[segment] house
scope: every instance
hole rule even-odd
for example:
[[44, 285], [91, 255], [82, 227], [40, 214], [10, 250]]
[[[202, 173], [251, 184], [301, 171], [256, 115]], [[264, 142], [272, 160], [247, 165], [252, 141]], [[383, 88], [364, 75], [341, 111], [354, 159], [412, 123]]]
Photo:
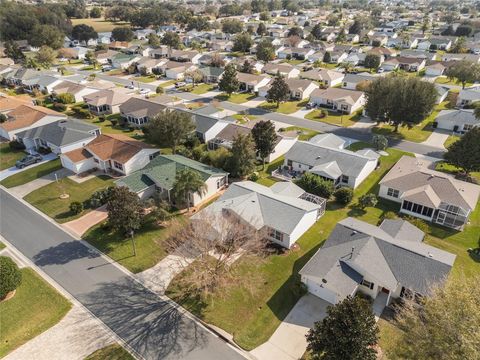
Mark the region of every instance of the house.
[[6, 81], [7, 85], [22, 86], [24, 85], [24, 81], [38, 77], [40, 73], [39, 71], [33, 69], [25, 68], [21, 67], [3, 75], [3, 77]]
[[[318, 85], [311, 80], [303, 79], [295, 79], [289, 78], [285, 80], [289, 88], [290, 94], [290, 100], [302, 100], [307, 99], [314, 90], [318, 89]], [[266, 97], [269, 89], [270, 89], [271, 83], [267, 84], [267, 85], [260, 88], [258, 94], [260, 96]]]
[[23, 85], [24, 89], [28, 92], [32, 92], [35, 90], [40, 91], [46, 94], [50, 94], [55, 86], [59, 84], [64, 80], [56, 76], [45, 74], [47, 75], [39, 74], [39, 76], [34, 78], [28, 79], [23, 81]]
[[100, 50], [95, 52], [95, 57], [99, 64], [104, 65], [108, 64], [112, 61], [110, 60], [115, 57], [119, 52], [114, 50], [108, 49], [106, 50]]
[[32, 100], [33, 99], [28, 98], [11, 96], [0, 94], [0, 113], [5, 115], [9, 112], [23, 105], [28, 105], [33, 106], [34, 104]]
[[177, 174], [184, 169], [190, 169], [199, 173], [204, 181], [205, 189], [203, 193], [190, 193], [188, 201], [190, 206], [196, 206], [215, 195], [224, 188], [228, 181], [228, 173], [180, 155], [158, 155], [144, 167], [126, 177], [116, 181], [116, 186], [126, 186], [133, 192], [137, 193], [140, 199], [144, 200], [152, 196], [157, 192], [165, 199], [175, 204], [175, 200], [172, 193], [175, 183]]
[[219, 67], [205, 66], [207, 67], [202, 67], [198, 69], [202, 74], [203, 76], [202, 81], [207, 84], [212, 83], [218, 83], [220, 79], [224, 72], [224, 68]]
[[349, 217], [339, 222], [323, 245], [299, 272], [302, 281], [307, 287], [309, 292], [333, 304], [338, 303], [348, 296], [353, 296], [359, 292], [371, 297], [376, 305], [382, 309], [394, 299], [428, 295], [431, 286], [446, 279], [455, 261], [455, 255], [423, 243], [424, 232], [404, 220], [384, 220], [379, 227], [354, 218]]
[[110, 62], [113, 68], [125, 70], [129, 68], [129, 66], [135, 63], [140, 60], [141, 57], [138, 55], [132, 55], [121, 53], [120, 52], [110, 58]]
[[354, 189], [364, 181], [368, 176], [377, 167], [379, 155], [371, 150], [362, 150], [355, 152], [339, 147], [332, 145], [332, 141], [340, 139], [332, 134], [325, 134], [313, 141], [297, 141], [285, 155], [285, 161], [282, 169], [295, 176], [299, 176], [306, 172], [317, 175], [326, 180], [331, 181], [337, 187], [346, 186]]
[[267, 85], [272, 79], [264, 75], [258, 75], [239, 72], [237, 74], [237, 78], [240, 84], [240, 90], [242, 91], [258, 93], [260, 88]]
[[443, 110], [439, 113], [435, 119], [436, 127], [440, 129], [451, 131], [462, 134], [470, 130], [474, 127], [480, 126], [480, 120], [475, 117], [474, 110], [470, 109], [461, 109], [457, 110], [453, 109], [451, 110]]
[[329, 87], [333, 87], [341, 84], [343, 79], [344, 79], [345, 75], [344, 73], [332, 70], [316, 68], [302, 73], [300, 74], [300, 78], [312, 80], [319, 82], [322, 86]]
[[303, 189], [290, 182], [278, 182], [270, 187], [265, 186], [249, 181], [232, 183], [222, 196], [216, 201], [191, 218], [195, 219], [204, 216], [214, 218], [211, 222], [213, 228], [218, 231], [215, 227], [217, 217], [230, 216], [235, 216], [259, 231], [265, 231], [267, 239], [285, 248], [291, 248], [300, 237], [324, 214], [326, 200], [311, 194], [305, 193]]
[[59, 50], [59, 54], [64, 58], [71, 59], [79, 59], [83, 60], [89, 50], [87, 47], [79, 46], [73, 46], [75, 47], [71, 47], [63, 48]]
[[234, 123], [234, 122], [227, 119], [220, 119], [217, 117], [199, 114], [195, 114], [190, 111], [184, 111], [192, 115], [192, 120], [195, 124], [195, 134], [202, 142], [207, 143], [213, 139], [214, 139], [217, 134], [228, 125]]
[[456, 105], [460, 107], [465, 107], [470, 106], [475, 103], [479, 101], [480, 101], [480, 86], [470, 86], [472, 87], [467, 87], [463, 89], [461, 89], [457, 98]]
[[109, 44], [108, 43], [108, 48], [114, 50], [123, 50], [129, 48], [130, 45], [129, 42], [125, 41], [114, 41]]
[[68, 120], [64, 119], [17, 133], [17, 139], [25, 145], [27, 151], [37, 151], [41, 148], [50, 149], [53, 153], [60, 154], [75, 150], [84, 146], [100, 135], [100, 128], [83, 121], [75, 120]]
[[300, 70], [299, 70], [295, 67], [294, 66], [287, 63], [267, 63], [262, 69], [262, 73], [264, 73], [275, 76], [279, 73], [282, 76], [287, 79], [292, 78], [296, 78], [300, 74]]
[[480, 62], [480, 55], [476, 54], [461, 53], [457, 54], [451, 53], [446, 53], [442, 55], [442, 60], [443, 62], [456, 61], [461, 61], [463, 60], [478, 63]]
[[330, 53], [330, 58], [331, 56], [330, 63], [339, 64], [343, 62], [347, 59], [348, 55], [348, 53], [343, 50], [335, 50], [331, 52]]
[[277, 55], [279, 59], [291, 59], [304, 60], [308, 60], [310, 56], [314, 54], [314, 50], [310, 48], [288, 47], [283, 47], [278, 50], [278, 51]]
[[159, 59], [148, 57], [142, 57], [136, 61], [136, 65], [137, 71], [141, 73], [142, 74], [151, 74], [155, 71], [153, 70], [158, 68], [163, 64], [167, 62], [167, 60], [165, 59]]
[[452, 40], [449, 38], [443, 37], [445, 38], [432, 38], [419, 42], [417, 48], [424, 51], [435, 50], [449, 51], [451, 48], [453, 44]]
[[421, 71], [426, 65], [426, 60], [422, 58], [418, 58], [406, 57], [397, 56], [389, 59], [384, 62], [380, 67], [386, 71], [392, 71], [398, 68], [406, 71], [413, 72]]
[[179, 80], [184, 79], [185, 73], [186, 72], [196, 68], [194, 64], [190, 62], [178, 62], [170, 60], [158, 67], [164, 72], [166, 77], [169, 79]]
[[105, 89], [94, 92], [83, 96], [84, 101], [87, 105], [89, 110], [93, 113], [97, 115], [108, 114], [114, 114], [120, 112], [119, 106], [128, 100], [132, 95], [132, 90], [124, 88], [113, 88], [111, 89]]
[[[225, 127], [216, 134], [213, 139], [208, 141], [208, 150], [214, 150], [220, 147], [226, 148], [230, 150], [232, 147], [234, 139], [239, 135], [250, 135], [253, 126], [246, 126], [232, 123], [228, 123]], [[284, 155], [286, 152], [290, 150], [297, 140], [298, 136], [296, 133], [290, 132], [285, 132], [283, 133], [278, 133], [274, 149], [265, 160], [266, 163], [269, 163]]]
[[167, 108], [167, 105], [173, 106], [179, 103], [174, 98], [167, 95], [161, 95], [149, 99], [138, 97], [131, 97], [123, 103], [119, 105], [119, 110], [121, 117], [127, 121], [131, 125], [135, 127], [141, 127], [148, 123], [152, 118]]
[[374, 47], [367, 52], [367, 54], [371, 54], [379, 56], [383, 56], [386, 59], [396, 56], [397, 52], [393, 49], [386, 48], [382, 47]]
[[170, 60], [178, 62], [189, 62], [194, 64], [198, 64], [198, 60], [201, 58], [202, 54], [195, 50], [180, 50], [172, 49], [169, 58]]
[[366, 99], [364, 93], [361, 91], [349, 90], [338, 88], [329, 88], [325, 89], [317, 89], [312, 92], [310, 97], [310, 101], [318, 106], [323, 107], [347, 114], [351, 114], [360, 109], [365, 105]]
[[24, 104], [17, 107], [7, 113], [7, 120], [0, 124], [0, 136], [9, 140], [14, 140], [17, 133], [60, 120], [65, 118], [65, 115], [49, 109], [45, 107]]
[[377, 79], [377, 77], [371, 74], [364, 72], [366, 73], [351, 74], [353, 73], [347, 73], [343, 79], [342, 86], [342, 88], [350, 90], [355, 90], [358, 88], [359, 84], [368, 84]]
[[452, 175], [427, 168], [430, 162], [407, 156], [403, 156], [390, 170], [380, 182], [379, 196], [386, 199], [399, 203], [401, 213], [415, 217], [458, 230], [462, 230], [471, 212], [475, 209], [480, 193], [480, 186], [459, 180]]
[[149, 163], [150, 160], [159, 154], [159, 150], [154, 148], [149, 145], [125, 135], [116, 134], [102, 135], [98, 136], [83, 147], [64, 153], [60, 155], [62, 166], [77, 174], [97, 169], [106, 173], [116, 173], [124, 175], [128, 175], [142, 168]]
[[437, 62], [430, 65], [426, 66], [425, 75], [428, 76], [434, 77], [443, 75], [446, 69], [446, 68], [441, 62]]
[[98, 91], [98, 89], [92, 87], [88, 87], [84, 85], [74, 82], [65, 80], [62, 81], [52, 88], [52, 96], [56, 97], [60, 94], [70, 94], [75, 97], [75, 102], [82, 102], [84, 96], [94, 93]]

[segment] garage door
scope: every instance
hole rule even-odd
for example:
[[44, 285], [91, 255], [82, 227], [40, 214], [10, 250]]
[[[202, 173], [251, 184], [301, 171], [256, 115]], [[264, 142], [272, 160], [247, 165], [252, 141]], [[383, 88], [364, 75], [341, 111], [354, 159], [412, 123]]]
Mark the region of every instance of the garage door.
[[325, 288], [321, 286], [317, 283], [309, 279], [307, 279], [307, 285], [309, 292], [315, 295], [320, 298], [325, 300], [333, 304], [336, 304], [336, 294], [330, 290]]

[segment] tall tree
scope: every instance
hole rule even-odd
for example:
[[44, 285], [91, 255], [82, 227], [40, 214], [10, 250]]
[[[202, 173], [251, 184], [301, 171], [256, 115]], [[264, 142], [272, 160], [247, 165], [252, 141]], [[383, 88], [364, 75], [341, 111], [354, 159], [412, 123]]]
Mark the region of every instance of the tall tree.
[[35, 55], [35, 59], [38, 64], [44, 68], [48, 69], [52, 66], [54, 62], [57, 55], [57, 52], [48, 46], [44, 45], [39, 50]]
[[380, 65], [380, 56], [375, 54], [367, 54], [365, 57], [364, 63], [365, 67], [371, 69], [375, 69], [379, 67]]
[[313, 359], [344, 360], [376, 360], [376, 352], [373, 346], [377, 344], [379, 330], [376, 324], [375, 316], [372, 312], [369, 302], [359, 297], [355, 297], [347, 296], [344, 300], [333, 306], [328, 307], [327, 312], [327, 316], [320, 322], [315, 323], [314, 327], [307, 335], [308, 348], [312, 353]]
[[480, 319], [480, 304], [479, 300], [480, 286], [480, 277], [478, 273], [471, 275], [462, 274], [446, 282], [444, 287], [436, 283], [431, 290], [429, 296], [422, 299], [422, 307], [413, 299], [408, 299], [396, 310], [395, 323], [401, 330], [398, 337], [394, 337], [394, 343], [388, 356], [394, 359], [429, 360], [474, 359], [480, 359], [480, 333], [479, 329]]
[[254, 143], [250, 135], [244, 135], [240, 134], [234, 138], [231, 150], [232, 154], [228, 161], [227, 167], [229, 171], [233, 177], [243, 177], [253, 172], [255, 168], [255, 162], [256, 160]]
[[138, 196], [127, 188], [128, 187], [115, 187], [111, 189], [107, 202], [108, 219], [108, 223], [114, 230], [121, 231], [126, 235], [128, 235], [141, 227], [142, 219], [142, 208]]
[[421, 122], [427, 116], [431, 113], [436, 102], [437, 92], [434, 85], [417, 78], [393, 77], [386, 77], [373, 81], [366, 90], [367, 101], [366, 106], [366, 111], [373, 120], [391, 122], [395, 127], [396, 132], [399, 126], [404, 125], [410, 127]]
[[239, 82], [237, 78], [237, 73], [236, 69], [234, 65], [230, 63], [225, 68], [225, 70], [219, 82], [219, 89], [224, 92], [228, 94], [229, 96], [233, 93], [238, 91], [240, 86]]
[[171, 48], [177, 49], [180, 47], [181, 41], [179, 36], [176, 32], [168, 31], [162, 36], [161, 43], [170, 47]]
[[271, 42], [267, 41], [269, 40], [264, 39], [257, 44], [257, 49], [256, 47], [257, 52], [256, 55], [257, 59], [261, 61], [268, 62], [274, 59], [275, 57], [275, 49]]
[[152, 33], [148, 35], [148, 45], [152, 46], [152, 47], [156, 48], [160, 47], [161, 43], [160, 41], [160, 37], [156, 34], [154, 33]]
[[206, 185], [200, 173], [199, 172], [189, 168], [186, 168], [177, 172], [173, 189], [173, 194], [175, 198], [181, 201], [185, 201], [185, 203], [189, 211], [190, 205], [190, 197], [195, 193], [201, 196], [206, 193]]
[[316, 39], [319, 41], [322, 35], [322, 28], [321, 24], [317, 23], [318, 24], [315, 24], [311, 31], [312, 36]]
[[192, 82], [192, 87], [194, 88], [198, 82], [199, 83], [203, 78], [203, 73], [198, 69], [195, 69], [185, 72], [185, 79], [190, 79]]
[[149, 141], [161, 147], [171, 147], [173, 152], [175, 154], [177, 146], [185, 141], [187, 137], [195, 128], [195, 126], [189, 114], [175, 110], [165, 110], [167, 111], [161, 112], [152, 119], [146, 126], [146, 136]]
[[112, 36], [115, 41], [124, 41], [129, 42], [133, 40], [134, 36], [134, 34], [130, 27], [117, 27], [112, 30]]
[[253, 41], [250, 34], [246, 32], [242, 32], [244, 33], [240, 33], [235, 36], [232, 50], [235, 51], [243, 52], [244, 53], [248, 52], [253, 44]]
[[252, 74], [254, 72], [254, 68], [250, 61], [247, 58], [242, 65], [241, 70], [241, 72], [246, 73]]
[[474, 171], [480, 171], [480, 127], [474, 127], [465, 134], [458, 140], [449, 146], [447, 151], [444, 155], [444, 159], [450, 164], [460, 168], [467, 174]]
[[475, 82], [480, 80], [480, 64], [477, 64], [470, 61], [463, 60], [456, 63], [448, 68], [446, 74], [450, 79], [455, 79], [461, 83], [463, 88], [465, 88], [467, 82]]
[[222, 21], [222, 30], [224, 33], [233, 34], [239, 33], [243, 31], [243, 24], [241, 21], [234, 19], [227, 19]]
[[102, 15], [102, 9], [99, 7], [93, 7], [90, 11], [90, 17], [93, 18], [100, 18]]
[[98, 34], [97, 33], [92, 26], [91, 26], [84, 24], [79, 24], [75, 26], [74, 26], [72, 30], [72, 38], [81, 42], [83, 42], [87, 43], [89, 40], [98, 38]]
[[37, 25], [29, 38], [29, 44], [36, 47], [40, 47], [44, 45], [50, 46], [51, 48], [56, 49], [63, 47], [64, 42], [65, 34], [55, 26], [51, 25]]
[[290, 28], [288, 32], [287, 37], [295, 36], [299, 36], [297, 37], [301, 38], [303, 37], [303, 31], [300, 27], [296, 26]]
[[288, 85], [285, 81], [283, 77], [278, 72], [267, 92], [266, 98], [268, 102], [275, 102], [278, 109], [280, 103], [288, 100], [290, 96], [290, 90]]
[[263, 35], [267, 35], [268, 33], [266, 26], [262, 21], [258, 26], [256, 33], [261, 36]]
[[21, 50], [20, 49], [18, 45], [15, 41], [10, 40], [5, 42], [5, 49], [4, 51], [6, 56], [14, 60], [15, 63], [23, 62], [25, 60], [25, 56]]
[[277, 135], [275, 130], [275, 126], [270, 120], [266, 121], [262, 120], [257, 122], [252, 129], [252, 136], [254, 140], [256, 149], [258, 154], [263, 160], [263, 169], [265, 169], [265, 161], [268, 156], [274, 151], [276, 145], [277, 139]]

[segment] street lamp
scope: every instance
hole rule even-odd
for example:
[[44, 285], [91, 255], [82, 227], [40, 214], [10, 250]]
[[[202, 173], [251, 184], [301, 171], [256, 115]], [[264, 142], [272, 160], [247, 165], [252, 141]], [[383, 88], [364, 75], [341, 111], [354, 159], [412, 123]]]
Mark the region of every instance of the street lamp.
[[134, 231], [133, 229], [129, 232], [131, 239], [132, 243], [133, 251], [134, 256], [136, 256], [136, 247], [134, 237]]

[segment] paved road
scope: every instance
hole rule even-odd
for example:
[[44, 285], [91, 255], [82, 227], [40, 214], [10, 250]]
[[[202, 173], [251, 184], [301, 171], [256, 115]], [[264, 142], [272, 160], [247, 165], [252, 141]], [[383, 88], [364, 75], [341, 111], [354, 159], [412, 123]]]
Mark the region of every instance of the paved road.
[[0, 188], [0, 233], [19, 250], [86, 307], [120, 337], [124, 340], [142, 357], [146, 359], [239, 360], [244, 358], [218, 338], [207, 331], [187, 316], [179, 311], [169, 302], [163, 300], [100, 256], [98, 252], [91, 249], [73, 238], [4, 190]]

